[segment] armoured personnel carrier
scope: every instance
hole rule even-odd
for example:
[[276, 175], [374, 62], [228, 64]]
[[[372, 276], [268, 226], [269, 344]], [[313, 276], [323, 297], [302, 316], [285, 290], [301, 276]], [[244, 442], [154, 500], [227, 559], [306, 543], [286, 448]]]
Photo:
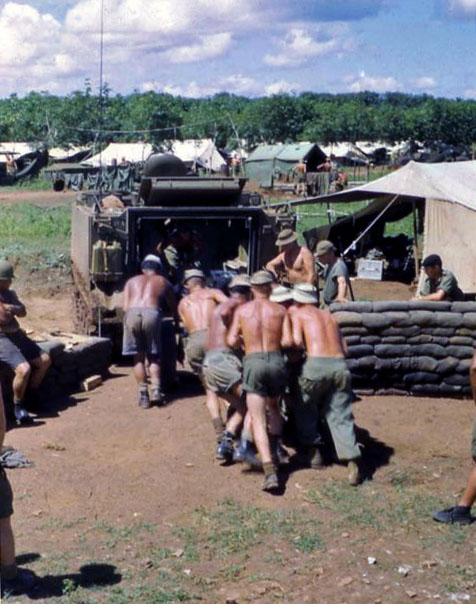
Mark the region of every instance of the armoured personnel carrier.
[[183, 162], [172, 154], [151, 155], [145, 164], [144, 173], [134, 192], [118, 192], [113, 196], [89, 191], [80, 194], [73, 210], [71, 258], [72, 262], [74, 321], [75, 330], [80, 333], [114, 336], [120, 335], [122, 322], [122, 293], [126, 280], [139, 272], [141, 262], [147, 253], [157, 254], [157, 245], [173, 241], [174, 234], [186, 232], [194, 242], [197, 260], [217, 286], [238, 267], [250, 273], [262, 267], [277, 251], [274, 244], [276, 236], [283, 223], [292, 225], [294, 219], [287, 213], [273, 213], [262, 208], [260, 195], [243, 191], [246, 179], [227, 177], [207, 177], [189, 175]]

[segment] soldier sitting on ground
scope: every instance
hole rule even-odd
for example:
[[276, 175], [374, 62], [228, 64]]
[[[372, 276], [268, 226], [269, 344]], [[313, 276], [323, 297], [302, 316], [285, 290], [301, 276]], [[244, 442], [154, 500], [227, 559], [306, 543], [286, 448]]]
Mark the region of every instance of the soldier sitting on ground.
[[27, 387], [29, 386], [32, 399], [37, 396], [36, 392], [44, 378], [51, 364], [50, 356], [45, 352], [33, 341], [27, 337], [17, 321], [17, 317], [26, 317], [26, 309], [15, 293], [10, 287], [14, 276], [13, 266], [10, 262], [2, 260], [0, 264], [0, 361], [9, 366], [14, 372], [13, 386], [14, 406], [14, 414], [17, 422], [22, 423], [31, 421], [28, 413], [24, 408], [24, 399]]

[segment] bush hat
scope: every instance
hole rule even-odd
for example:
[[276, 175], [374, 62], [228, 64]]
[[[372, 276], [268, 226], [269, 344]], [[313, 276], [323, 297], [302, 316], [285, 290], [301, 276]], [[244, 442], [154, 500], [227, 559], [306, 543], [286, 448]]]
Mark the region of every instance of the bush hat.
[[199, 269], [193, 268], [194, 269], [189, 269], [184, 272], [183, 283], [186, 283], [189, 279], [194, 278], [199, 278], [203, 280], [205, 280], [205, 275], [203, 271]]
[[259, 285], [265, 285], [270, 284], [274, 281], [273, 276], [269, 271], [265, 270], [261, 270], [256, 272], [251, 276], [250, 283], [252, 286]]
[[248, 275], [242, 274], [238, 274], [240, 275], [235, 275], [229, 284], [228, 288], [231, 290], [235, 287], [246, 287], [250, 288], [251, 287], [250, 278]]
[[335, 246], [334, 245], [331, 241], [327, 240], [321, 240], [317, 245], [316, 251], [316, 255], [319, 256], [335, 250]]
[[289, 301], [293, 299], [293, 294], [291, 289], [287, 287], [283, 286], [278, 286], [273, 289], [270, 297], [270, 301], [278, 303]]
[[279, 247], [289, 244], [297, 240], [298, 236], [297, 233], [290, 228], [286, 228], [281, 230], [276, 240], [276, 245]]
[[293, 288], [292, 293], [293, 299], [297, 302], [304, 304], [316, 304], [318, 300], [317, 289], [311, 284], [296, 284]]

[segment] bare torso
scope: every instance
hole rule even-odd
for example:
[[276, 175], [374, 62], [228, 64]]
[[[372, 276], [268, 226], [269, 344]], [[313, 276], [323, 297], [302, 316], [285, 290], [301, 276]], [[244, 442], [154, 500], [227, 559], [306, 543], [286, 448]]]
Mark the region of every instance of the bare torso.
[[308, 357], [321, 357], [344, 358], [345, 354], [341, 335], [337, 323], [329, 312], [320, 310], [313, 306], [309, 305], [298, 307], [291, 307], [288, 312], [292, 324], [293, 336], [296, 345], [304, 344]]
[[234, 313], [237, 308], [240, 304], [239, 300], [233, 299], [228, 300], [228, 301], [218, 305], [213, 310], [210, 318], [208, 338], [206, 348], [208, 350], [219, 348], [227, 348], [226, 336], [232, 321]]
[[218, 303], [222, 303], [228, 300], [226, 296], [219, 290], [204, 287], [196, 289], [182, 299], [179, 305], [179, 312], [181, 320], [189, 333], [209, 328], [211, 316]]
[[131, 308], [142, 308], [159, 309], [162, 300], [166, 295], [169, 289], [169, 284], [166, 279], [158, 275], [146, 275], [145, 274], [135, 276], [127, 281], [124, 291], [124, 310]]
[[316, 284], [316, 277], [313, 253], [304, 246], [297, 246], [284, 251], [268, 264], [266, 267], [275, 272], [285, 281], [291, 284], [304, 283]]
[[239, 328], [243, 338], [245, 353], [250, 354], [261, 352], [265, 352], [280, 351], [284, 320], [286, 316], [286, 310], [280, 305], [265, 299], [258, 299], [247, 303], [242, 306], [235, 312], [234, 323], [239, 322]]

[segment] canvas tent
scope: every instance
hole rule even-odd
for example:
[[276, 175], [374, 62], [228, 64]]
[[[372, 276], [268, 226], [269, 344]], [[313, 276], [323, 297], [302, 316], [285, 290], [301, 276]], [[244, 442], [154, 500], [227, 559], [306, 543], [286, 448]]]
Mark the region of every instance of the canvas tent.
[[247, 177], [252, 181], [264, 187], [270, 188], [273, 183], [273, 177], [278, 173], [289, 173], [302, 160], [306, 161], [307, 169], [308, 172], [315, 172], [318, 165], [324, 162], [326, 158], [325, 154], [317, 144], [313, 143], [300, 143], [296, 144], [259, 145], [249, 156], [245, 162], [245, 169]]
[[190, 168], [195, 169], [197, 165], [215, 172], [220, 172], [226, 161], [217, 148], [212, 139], [190, 139], [182, 141], [173, 141], [171, 145], [170, 151], [179, 158]]
[[110, 143], [102, 152], [97, 154], [82, 163], [96, 167], [101, 165], [108, 166], [115, 164], [119, 164], [124, 160], [131, 163], [145, 162], [154, 150], [152, 145], [147, 143]]
[[434, 253], [442, 257], [444, 266], [455, 273], [464, 292], [469, 293], [476, 293], [476, 245], [475, 241], [476, 223], [476, 161], [428, 164], [412, 162], [384, 177], [359, 187], [324, 196], [291, 202], [293, 204], [319, 202], [323, 203], [344, 202], [380, 198], [387, 199], [388, 205], [411, 200], [425, 200], [424, 243], [423, 256]]

